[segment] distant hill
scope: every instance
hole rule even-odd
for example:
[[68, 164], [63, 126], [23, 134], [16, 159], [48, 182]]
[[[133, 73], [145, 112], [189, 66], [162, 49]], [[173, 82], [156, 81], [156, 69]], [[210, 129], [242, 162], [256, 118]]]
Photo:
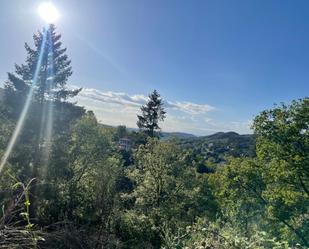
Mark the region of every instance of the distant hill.
[[189, 133], [179, 132], [161, 132], [161, 135], [162, 139], [170, 139], [174, 138], [181, 139], [191, 139], [196, 138], [198, 137], [194, 135]]
[[188, 149], [192, 149], [195, 154], [201, 156], [205, 159], [209, 159], [217, 163], [224, 162], [227, 156], [242, 157], [253, 157], [255, 154], [255, 136], [250, 134], [246, 135], [241, 135], [235, 132], [219, 132], [212, 135], [192, 138], [182, 139], [179, 141], [180, 145]]
[[[161, 132], [160, 134], [162, 139], [165, 140], [166, 140], [174, 138], [181, 139], [195, 138], [198, 137], [194, 135], [189, 133], [181, 132]], [[137, 131], [140, 129], [136, 128], [131, 128], [127, 127], [127, 130], [130, 131]]]

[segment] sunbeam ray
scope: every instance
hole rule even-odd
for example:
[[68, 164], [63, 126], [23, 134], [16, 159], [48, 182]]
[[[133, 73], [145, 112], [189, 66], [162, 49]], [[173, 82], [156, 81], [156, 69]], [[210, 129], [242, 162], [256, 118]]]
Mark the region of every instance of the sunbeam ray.
[[44, 168], [43, 170], [43, 174], [45, 172], [50, 153], [53, 124], [53, 104], [54, 98], [52, 90], [53, 86], [54, 72], [53, 58], [52, 35], [49, 30], [48, 37], [48, 57], [47, 76], [48, 76], [46, 81], [47, 87], [48, 98], [44, 105], [45, 105], [42, 111], [44, 112], [44, 119], [42, 127], [43, 127], [43, 134], [42, 132], [43, 139], [44, 145], [43, 143], [42, 154], [42, 163]]
[[43, 54], [45, 48], [46, 40], [46, 35], [47, 31], [45, 28], [43, 31], [43, 37], [40, 52], [35, 71], [30, 89], [24, 106], [19, 118], [17, 124], [9, 142], [7, 147], [1, 160], [0, 167], [0, 173], [1, 173], [13, 149], [19, 135], [21, 131], [26, 117], [28, 112], [36, 85], [41, 65]]

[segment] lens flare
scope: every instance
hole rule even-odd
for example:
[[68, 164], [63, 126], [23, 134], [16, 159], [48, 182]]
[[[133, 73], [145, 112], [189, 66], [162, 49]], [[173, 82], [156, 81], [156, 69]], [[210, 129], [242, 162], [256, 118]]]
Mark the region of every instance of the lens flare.
[[50, 2], [46, 2], [39, 5], [38, 12], [40, 16], [41, 16], [44, 21], [50, 24], [56, 22], [59, 17], [59, 13], [56, 7]]
[[43, 141], [42, 148], [42, 159], [41, 163], [43, 167], [43, 176], [46, 172], [46, 169], [50, 155], [52, 142], [53, 120], [53, 106], [54, 98], [53, 94], [52, 89], [54, 82], [54, 76], [53, 49], [52, 34], [48, 30], [48, 54], [47, 81], [46, 79], [48, 98], [45, 102], [42, 111], [41, 129], [40, 136], [40, 141]]
[[43, 36], [43, 40], [41, 45], [40, 52], [34, 75], [32, 82], [31, 87], [29, 92], [24, 106], [18, 121], [12, 136], [6, 149], [0, 163], [0, 173], [1, 173], [13, 149], [19, 135], [21, 131], [26, 117], [32, 100], [33, 93], [37, 83], [37, 80], [39, 73], [42, 61], [43, 52], [46, 44], [46, 31], [44, 31]]

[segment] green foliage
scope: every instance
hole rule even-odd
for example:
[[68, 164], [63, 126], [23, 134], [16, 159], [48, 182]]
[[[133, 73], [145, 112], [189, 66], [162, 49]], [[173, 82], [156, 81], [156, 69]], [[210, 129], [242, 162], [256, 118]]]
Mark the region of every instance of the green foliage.
[[264, 211], [265, 201], [262, 194], [265, 188], [265, 185], [262, 178], [262, 172], [254, 159], [231, 159], [228, 165], [218, 171], [213, 175], [210, 176], [210, 182], [211, 182], [217, 198], [220, 203], [222, 214], [239, 225], [244, 231], [251, 231], [250, 224], [253, 224], [262, 218], [261, 216]]
[[270, 236], [267, 232], [255, 230], [251, 236], [247, 237], [239, 232], [235, 227], [230, 224], [225, 222], [223, 223], [219, 221], [215, 223], [208, 222], [204, 220], [200, 219], [197, 223], [191, 226], [186, 227], [186, 230], [178, 233], [178, 235], [168, 240], [169, 242], [164, 248], [169, 248], [174, 249], [178, 248], [193, 249], [197, 248], [202, 249], [212, 248], [215, 249], [270, 249], [268, 248], [277, 249], [287, 249], [298, 248], [298, 249], [305, 248], [298, 245], [294, 247], [290, 247], [288, 241], [279, 241], [275, 238]]
[[257, 139], [257, 159], [232, 159], [227, 165], [212, 176], [212, 183], [224, 216], [243, 231], [247, 231], [248, 236], [254, 236], [250, 233], [257, 224], [260, 230], [265, 229], [276, 238], [285, 240], [294, 245], [298, 243], [308, 247], [308, 238], [309, 230], [308, 215], [309, 199], [308, 192], [309, 180], [308, 176], [309, 142], [308, 136], [309, 102], [307, 98], [303, 100], [295, 101], [289, 106], [282, 105], [271, 110], [262, 112], [255, 120], [253, 125]]
[[[50, 185], [46, 184], [44, 193], [41, 198], [46, 200], [40, 210], [40, 218], [48, 217], [53, 220], [45, 220], [46, 223], [56, 222], [60, 219], [65, 219], [72, 220], [78, 223], [96, 223], [100, 220], [105, 223], [108, 219], [111, 212], [112, 212], [115, 193], [115, 185], [120, 173], [120, 168], [121, 162], [119, 156], [113, 152], [112, 138], [112, 134], [99, 126], [93, 114], [89, 113], [73, 126], [70, 143], [72, 145], [68, 149], [68, 157], [66, 169], [58, 169], [56, 164], [53, 168], [51, 164], [48, 174], [48, 180], [57, 184]], [[50, 216], [54, 213], [54, 217]]]
[[[177, 231], [178, 227], [183, 227], [194, 222], [197, 215], [202, 215], [214, 217], [217, 211], [217, 207], [207, 183], [207, 179], [197, 174], [194, 169], [185, 164], [187, 155], [181, 148], [170, 142], [161, 142], [157, 139], [149, 139], [147, 145], [141, 145], [135, 153], [134, 158], [135, 165], [128, 169], [128, 175], [132, 180], [135, 186], [132, 193], [127, 193], [122, 195], [122, 199], [127, 202], [131, 199], [134, 203], [129, 212], [123, 215], [125, 221], [129, 216], [132, 223], [132, 228], [135, 232], [137, 223], [149, 228], [142, 231], [149, 233], [146, 237], [148, 242], [155, 248], [159, 248], [164, 240], [164, 231], [167, 229], [173, 232]], [[144, 240], [135, 243], [139, 247]], [[127, 238], [128, 242], [134, 238]], [[123, 229], [128, 229], [126, 224]]]
[[263, 194], [268, 203], [267, 210], [270, 217], [283, 223], [289, 229], [291, 233], [297, 236], [305, 245], [309, 246], [308, 233], [309, 235], [309, 222], [307, 217], [309, 213], [309, 97], [298, 101], [293, 101], [291, 105], [287, 106], [283, 104], [271, 110], [262, 112], [254, 121], [255, 132], [258, 136], [257, 145], [257, 157], [262, 161], [263, 178], [266, 185], [266, 188]]

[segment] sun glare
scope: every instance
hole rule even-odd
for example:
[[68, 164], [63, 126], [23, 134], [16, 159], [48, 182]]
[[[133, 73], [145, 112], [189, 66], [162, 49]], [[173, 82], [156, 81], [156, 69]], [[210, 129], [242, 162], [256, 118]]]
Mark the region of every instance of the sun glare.
[[40, 4], [38, 10], [39, 14], [42, 18], [42, 19], [48, 23], [54, 23], [59, 17], [59, 13], [56, 7], [50, 2], [47, 2]]

